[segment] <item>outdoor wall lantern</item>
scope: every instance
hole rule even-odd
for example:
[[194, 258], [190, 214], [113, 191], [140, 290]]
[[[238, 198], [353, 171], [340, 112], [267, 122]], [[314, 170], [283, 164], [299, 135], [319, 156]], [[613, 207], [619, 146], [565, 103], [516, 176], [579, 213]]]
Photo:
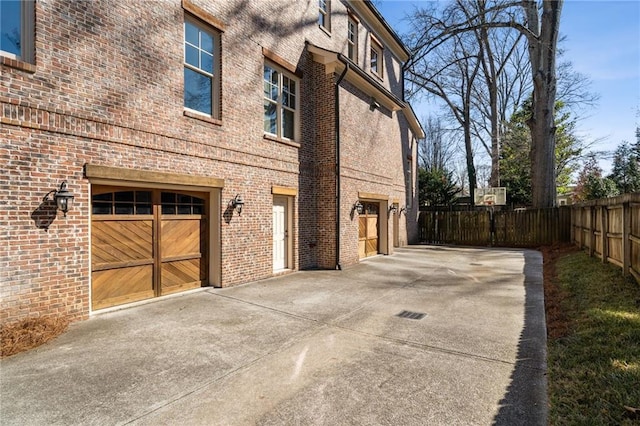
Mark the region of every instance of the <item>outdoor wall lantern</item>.
[[242, 196], [240, 194], [236, 194], [236, 195], [230, 202], [231, 207], [233, 208], [237, 211], [238, 215], [241, 215], [242, 210], [245, 203]]
[[356, 201], [356, 203], [354, 203], [353, 208], [352, 210], [357, 212], [359, 215], [363, 213], [364, 209], [364, 207], [360, 201]]
[[401, 207], [399, 211], [399, 215], [401, 215], [404, 211], [406, 215], [407, 210], [407, 207], [406, 206], [402, 206], [404, 207]]
[[397, 205], [393, 204], [389, 207], [389, 214], [394, 213], [395, 213], [399, 210], [398, 209]]
[[373, 111], [379, 108], [380, 108], [380, 104], [376, 101], [376, 99], [372, 97], [370, 103], [370, 110]]
[[67, 189], [67, 182], [65, 179], [60, 185], [60, 189], [50, 191], [45, 197], [45, 199], [48, 198], [49, 194], [53, 194], [53, 197], [55, 201], [57, 208], [63, 212], [65, 217], [67, 213], [71, 207], [74, 199], [74, 195]]

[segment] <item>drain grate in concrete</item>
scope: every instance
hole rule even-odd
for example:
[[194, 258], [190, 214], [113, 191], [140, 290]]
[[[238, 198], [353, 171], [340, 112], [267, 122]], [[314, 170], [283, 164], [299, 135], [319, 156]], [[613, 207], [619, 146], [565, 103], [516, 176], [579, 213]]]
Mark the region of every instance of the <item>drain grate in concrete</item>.
[[403, 310], [403, 311], [396, 315], [397, 316], [401, 318], [403, 318], [415, 320], [420, 320], [426, 316], [426, 314], [424, 313], [415, 312]]

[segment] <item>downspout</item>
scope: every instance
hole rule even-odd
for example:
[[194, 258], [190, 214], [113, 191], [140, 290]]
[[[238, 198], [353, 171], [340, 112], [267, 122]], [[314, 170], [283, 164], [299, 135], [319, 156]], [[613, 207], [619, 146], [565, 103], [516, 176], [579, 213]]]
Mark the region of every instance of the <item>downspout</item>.
[[340, 105], [339, 100], [339, 86], [349, 69], [349, 63], [341, 59], [341, 61], [345, 64], [345, 68], [335, 83], [335, 93], [334, 97], [335, 107], [335, 123], [336, 163], [336, 167], [335, 171], [336, 175], [336, 245], [335, 249], [336, 253], [336, 270], [341, 270], [342, 268], [340, 262], [340, 246], [341, 242], [340, 235], [341, 223], [340, 218], [341, 208], [340, 210], [341, 194], [340, 163], [340, 116], [339, 109]]
[[401, 69], [401, 76], [402, 100], [404, 102], [406, 102], [405, 93], [405, 74], [408, 69], [412, 64], [414, 53], [410, 53], [409, 57], [406, 62], [402, 64]]
[[405, 73], [408, 68], [411, 58], [409, 58], [409, 60], [402, 65], [401, 68], [401, 74], [400, 78], [401, 78], [402, 98], [401, 98], [403, 102], [406, 102], [405, 95]]

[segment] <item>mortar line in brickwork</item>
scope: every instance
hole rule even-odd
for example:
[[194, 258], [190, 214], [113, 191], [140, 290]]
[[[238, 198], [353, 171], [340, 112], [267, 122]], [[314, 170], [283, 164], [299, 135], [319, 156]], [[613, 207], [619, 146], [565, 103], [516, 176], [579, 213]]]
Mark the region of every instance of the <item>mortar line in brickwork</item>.
[[[81, 138], [101, 141], [160, 152], [198, 158], [208, 160], [217, 161], [264, 170], [294, 174], [299, 175], [298, 169], [292, 171], [285, 168], [280, 168], [270, 167], [259, 161], [249, 162], [225, 159], [213, 157], [209, 157], [195, 153], [186, 154], [182, 151], [136, 144], [123, 139], [110, 138], [98, 135], [91, 135], [83, 131], [64, 130], [48, 124], [39, 124], [36, 122], [19, 120], [4, 116], [0, 118], [0, 122], [7, 125], [38, 130], [45, 132]], [[43, 111], [55, 116], [49, 119], [54, 121], [58, 116], [61, 119], [69, 119], [73, 118], [101, 124], [114, 127], [116, 129], [123, 129], [143, 133], [149, 135], [157, 136], [184, 143], [188, 143], [231, 152], [237, 154], [240, 159], [248, 156], [260, 159], [284, 162], [298, 166], [299, 162], [287, 161], [278, 158], [243, 152], [235, 149], [223, 147], [216, 145], [210, 145], [197, 141], [173, 138], [164, 134], [156, 133], [130, 127], [114, 125], [106, 122], [72, 116], [54, 112], [44, 109], [38, 109], [32, 108], [36, 111]], [[76, 123], [76, 127], [83, 127], [84, 125]]]

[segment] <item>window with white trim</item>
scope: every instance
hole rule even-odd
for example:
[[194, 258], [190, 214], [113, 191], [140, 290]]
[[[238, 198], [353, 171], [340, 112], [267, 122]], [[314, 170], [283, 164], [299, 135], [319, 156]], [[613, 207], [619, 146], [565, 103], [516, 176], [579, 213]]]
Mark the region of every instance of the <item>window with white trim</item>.
[[34, 46], [34, 21], [35, 17], [33, 0], [0, 0], [0, 55], [25, 62], [35, 63]]
[[350, 16], [348, 19], [348, 35], [347, 39], [348, 47], [348, 58], [357, 63], [358, 57], [358, 25], [357, 21]]
[[372, 37], [371, 41], [370, 56], [370, 68], [371, 72], [381, 78], [383, 77], [383, 49]]
[[291, 74], [269, 63], [265, 63], [263, 80], [264, 90], [264, 131], [268, 134], [285, 139], [296, 140], [298, 132], [299, 98], [298, 94], [299, 88], [299, 80]]
[[318, 9], [319, 9], [318, 22], [319, 26], [329, 31], [331, 30], [330, 25], [330, 15], [331, 3], [330, 5], [331, 0], [318, 0], [319, 4]]
[[220, 85], [219, 78], [220, 48], [220, 33], [192, 18], [185, 16], [184, 29], [184, 108], [216, 118], [220, 118]]

